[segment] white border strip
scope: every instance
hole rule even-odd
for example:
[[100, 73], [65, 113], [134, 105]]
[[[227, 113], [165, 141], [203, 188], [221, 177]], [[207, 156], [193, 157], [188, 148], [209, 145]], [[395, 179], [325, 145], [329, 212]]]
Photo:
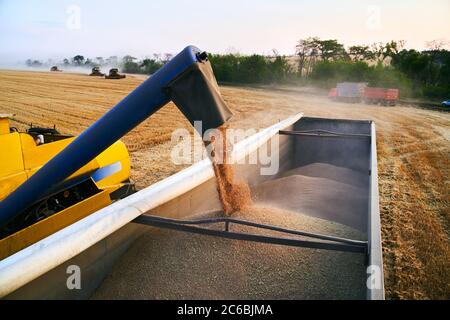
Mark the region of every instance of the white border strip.
[[[72, 258], [119, 229], [140, 215], [169, 201], [181, 195], [214, 177], [213, 169], [209, 159], [205, 159], [181, 171], [132, 195], [100, 210], [34, 244], [0, 261], [0, 297], [3, 297]], [[279, 132], [297, 121], [303, 116], [299, 113], [286, 119], [243, 140], [235, 145], [233, 151], [233, 156], [238, 159], [255, 150]]]
[[368, 288], [368, 300], [385, 300], [384, 279], [381, 234], [381, 223], [379, 205], [378, 171], [377, 158], [376, 131], [375, 123], [373, 121], [371, 124], [371, 176], [369, 202], [370, 200], [369, 215], [368, 219], [369, 225], [368, 231], [369, 237], [369, 265], [372, 266], [377, 267], [381, 274], [375, 275], [380, 277], [380, 288]]

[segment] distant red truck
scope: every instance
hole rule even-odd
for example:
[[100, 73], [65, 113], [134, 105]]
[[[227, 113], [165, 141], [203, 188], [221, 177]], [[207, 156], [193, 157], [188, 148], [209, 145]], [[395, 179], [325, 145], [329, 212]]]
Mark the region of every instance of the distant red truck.
[[378, 88], [366, 87], [364, 91], [364, 101], [369, 104], [377, 104], [388, 105], [395, 106], [399, 98], [399, 89]]
[[[395, 106], [399, 98], [399, 89], [382, 88], [364, 87], [362, 94], [362, 99], [365, 103], [370, 104], [379, 104], [386, 105]], [[331, 100], [342, 101], [346, 101], [349, 99], [348, 95], [343, 94], [339, 95], [339, 90], [336, 88], [332, 88], [329, 92], [328, 96]], [[353, 102], [358, 102], [362, 100], [360, 99]]]

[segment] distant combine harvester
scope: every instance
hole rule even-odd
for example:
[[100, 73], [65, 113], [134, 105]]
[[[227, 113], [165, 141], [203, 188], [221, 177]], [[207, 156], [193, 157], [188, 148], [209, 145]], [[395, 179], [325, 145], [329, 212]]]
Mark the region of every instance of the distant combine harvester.
[[106, 75], [100, 71], [100, 67], [98, 66], [96, 66], [92, 68], [92, 70], [91, 74], [88, 75], [91, 76], [100, 76], [102, 77]]
[[52, 66], [50, 69], [50, 71], [55, 72], [61, 72], [63, 71], [56, 66]]
[[126, 75], [120, 74], [119, 73], [117, 68], [113, 68], [109, 70], [109, 75], [105, 76], [106, 79], [122, 79], [126, 77]]

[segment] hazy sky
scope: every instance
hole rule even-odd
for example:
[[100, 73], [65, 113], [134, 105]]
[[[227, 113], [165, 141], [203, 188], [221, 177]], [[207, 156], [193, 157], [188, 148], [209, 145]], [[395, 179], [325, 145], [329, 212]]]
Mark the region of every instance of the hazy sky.
[[173, 0], [146, 1], [130, 0], [115, 1], [59, 0], [30, 0], [26, 1], [0, 0], [0, 60], [11, 62], [31, 57], [40, 59], [70, 57], [79, 53], [89, 57], [130, 54], [140, 57], [157, 52], [177, 52], [189, 43], [211, 52], [239, 51], [243, 53], [269, 53], [274, 47], [282, 54], [292, 54], [298, 39], [310, 36], [338, 39], [346, 44], [367, 43], [397, 39], [407, 40], [407, 46], [422, 49], [427, 41], [435, 39], [450, 39], [450, 0], [338, 0], [315, 0], [311, 1], [291, 0], [266, 1], [262, 0], [195, 1]]

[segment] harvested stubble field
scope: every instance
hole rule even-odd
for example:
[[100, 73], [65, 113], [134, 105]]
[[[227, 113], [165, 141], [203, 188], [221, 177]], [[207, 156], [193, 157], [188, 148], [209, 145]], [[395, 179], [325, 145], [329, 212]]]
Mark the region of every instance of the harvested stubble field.
[[[379, 178], [386, 293], [387, 298], [396, 299], [415, 298], [419, 299], [450, 298], [450, 174], [450, 114], [416, 108], [412, 106], [391, 107], [369, 106], [357, 104], [332, 103], [321, 93], [311, 89], [282, 90], [222, 87], [223, 96], [236, 115], [231, 122], [231, 127], [256, 128], [265, 127], [296, 112], [301, 112], [309, 116], [356, 119], [371, 119], [375, 121], [377, 128]], [[26, 129], [30, 123], [41, 126], [55, 126], [63, 133], [78, 134], [144, 80], [131, 76], [121, 80], [107, 80], [79, 74], [36, 72], [0, 71], [0, 113], [15, 113], [12, 124], [22, 130]], [[171, 134], [174, 129], [182, 127], [189, 128], [189, 124], [174, 105], [170, 103], [123, 138], [130, 151], [132, 162], [132, 177], [139, 189], [183, 169], [170, 161]]]

